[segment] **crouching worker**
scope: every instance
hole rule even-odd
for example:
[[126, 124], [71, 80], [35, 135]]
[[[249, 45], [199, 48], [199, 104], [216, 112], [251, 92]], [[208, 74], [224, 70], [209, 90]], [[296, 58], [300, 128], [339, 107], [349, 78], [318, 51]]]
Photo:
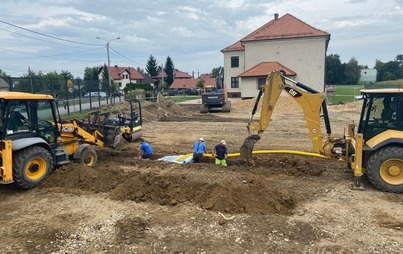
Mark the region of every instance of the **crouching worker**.
[[146, 159], [150, 159], [152, 155], [152, 148], [150, 144], [143, 140], [145, 139], [141, 138], [140, 139], [139, 138], [140, 142], [141, 143], [139, 152], [138, 157], [141, 158]]
[[200, 163], [203, 158], [203, 154], [206, 153], [206, 146], [204, 142], [204, 138], [200, 137], [199, 140], [194, 143], [193, 150], [193, 162], [196, 163]]
[[227, 149], [225, 140], [221, 140], [220, 144], [217, 144], [214, 148], [212, 153], [215, 158], [215, 163], [216, 165], [220, 165], [227, 166], [227, 164], [226, 160], [228, 155], [228, 151]]

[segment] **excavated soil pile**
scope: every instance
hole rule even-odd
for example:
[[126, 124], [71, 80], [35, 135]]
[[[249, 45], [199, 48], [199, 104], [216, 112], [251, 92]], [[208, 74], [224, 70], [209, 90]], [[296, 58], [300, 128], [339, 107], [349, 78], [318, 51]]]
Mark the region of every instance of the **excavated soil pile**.
[[325, 169], [321, 165], [321, 160], [315, 160], [292, 156], [270, 156], [260, 159], [256, 167], [251, 167], [239, 164], [235, 159], [229, 160], [230, 166], [224, 169], [211, 163], [189, 164], [184, 165], [134, 158], [132, 151], [118, 151], [100, 149], [98, 152], [100, 160], [97, 166], [90, 168], [74, 165], [68, 165], [56, 170], [39, 188], [62, 192], [105, 193], [113, 200], [129, 200], [137, 202], [148, 202], [163, 205], [174, 206], [180, 203], [192, 203], [204, 209], [235, 214], [239, 213], [266, 214], [276, 213], [281, 214], [290, 214], [298, 201], [307, 197], [299, 197], [295, 190], [282, 187], [280, 182], [275, 180], [278, 175], [301, 177], [320, 177]]
[[[288, 96], [280, 96], [275, 106], [274, 113], [278, 112], [281, 113], [288, 113], [301, 112], [303, 111], [301, 107], [292, 97]], [[355, 111], [360, 111], [362, 106], [362, 100], [358, 100], [360, 101], [356, 101], [344, 104], [327, 105], [328, 110], [336, 112]], [[256, 100], [255, 98], [249, 99], [232, 102], [232, 108], [236, 110], [241, 110], [252, 111], [254, 105], [255, 105]], [[259, 103], [258, 113], [261, 107], [262, 98]]]
[[[163, 121], [164, 119], [168, 119], [171, 117], [180, 116], [191, 115], [193, 111], [188, 109], [190, 107], [183, 107], [177, 104], [171, 100], [167, 99], [160, 103], [154, 103], [146, 101], [141, 101], [142, 114], [143, 122], [147, 122], [159, 120]], [[111, 110], [113, 115], [123, 114], [124, 115], [130, 115], [129, 112], [130, 108], [128, 102], [122, 102], [112, 105], [106, 105], [101, 107], [102, 110]], [[132, 104], [137, 107], [136, 103]]]

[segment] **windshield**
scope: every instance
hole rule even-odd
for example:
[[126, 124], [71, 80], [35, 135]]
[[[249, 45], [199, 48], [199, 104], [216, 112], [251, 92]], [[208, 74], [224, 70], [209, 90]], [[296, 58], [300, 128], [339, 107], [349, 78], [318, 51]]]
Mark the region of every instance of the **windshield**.
[[363, 133], [366, 140], [367, 140], [380, 133], [387, 130], [402, 130], [402, 116], [403, 111], [400, 109], [403, 104], [401, 98], [396, 94], [369, 94], [365, 100], [364, 111], [362, 115], [362, 120], [358, 131]]

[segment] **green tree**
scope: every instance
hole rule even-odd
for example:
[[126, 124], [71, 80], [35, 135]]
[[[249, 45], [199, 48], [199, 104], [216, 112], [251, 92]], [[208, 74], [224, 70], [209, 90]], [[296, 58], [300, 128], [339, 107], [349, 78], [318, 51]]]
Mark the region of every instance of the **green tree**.
[[98, 67], [86, 67], [84, 73], [84, 89], [83, 87], [84, 92], [88, 92], [97, 91], [99, 90], [99, 81], [100, 83], [98, 76], [100, 69], [101, 71], [101, 66], [96, 66]]
[[142, 69], [139, 67], [136, 68], [137, 72], [138, 72], [143, 75], [144, 73], [145, 75], [145, 73], [144, 69]]
[[1, 68], [0, 71], [0, 77], [8, 77], [8, 76], [5, 71], [4, 72]]
[[62, 70], [60, 74], [61, 78], [65, 80], [70, 80], [74, 79], [74, 76], [71, 74], [72, 73], [66, 70]]
[[172, 59], [168, 56], [166, 60], [165, 67], [164, 65], [164, 70], [167, 76], [165, 79], [166, 85], [167, 83], [168, 88], [170, 87], [174, 80], [174, 74], [173, 76], [174, 70], [174, 65]]
[[49, 89], [50, 89], [53, 96], [56, 97], [59, 93], [60, 95], [60, 90], [63, 90], [65, 87], [65, 81], [57, 71], [51, 71], [53, 72], [49, 72], [43, 76], [50, 84], [49, 85]]
[[[109, 76], [108, 67], [105, 65], [102, 71], [102, 74], [103, 78], [101, 84], [101, 90], [107, 92], [107, 94], [110, 94], [109, 83]], [[112, 86], [112, 81], [111, 84]]]
[[154, 77], [158, 75], [158, 68], [156, 59], [151, 55], [150, 55], [146, 65], [146, 71], [149, 76]]
[[199, 79], [196, 84], [196, 87], [200, 89], [204, 89], [205, 84], [205, 80], [203, 79]]
[[394, 61], [390, 61], [386, 63], [384, 63], [379, 60], [376, 61], [376, 63], [375, 67], [377, 71], [377, 81], [382, 81], [391, 80], [402, 79], [403, 77], [403, 55], [397, 55]]
[[211, 73], [212, 73], [213, 78], [215, 78], [219, 75], [223, 68], [222, 66], [218, 66], [220, 67], [213, 68]]
[[358, 61], [353, 57], [352, 57], [349, 62], [345, 65], [345, 69], [344, 74], [345, 72], [345, 80], [346, 84], [357, 84], [360, 78], [361, 73], [360, 75], [361, 69], [359, 65], [358, 66]]
[[340, 57], [340, 56], [336, 54], [332, 54], [328, 56], [326, 56], [326, 75], [325, 73], [326, 79], [326, 84], [341, 84], [345, 82], [344, 68], [341, 62]]

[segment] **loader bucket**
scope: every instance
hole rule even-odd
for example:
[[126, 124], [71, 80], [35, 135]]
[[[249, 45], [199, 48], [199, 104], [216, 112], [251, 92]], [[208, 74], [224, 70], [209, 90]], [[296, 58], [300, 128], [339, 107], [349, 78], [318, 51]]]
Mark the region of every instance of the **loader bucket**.
[[260, 140], [260, 136], [256, 135], [251, 135], [244, 139], [244, 142], [240, 149], [240, 159], [248, 163], [252, 163], [253, 165], [252, 158], [252, 154], [254, 147], [255, 143], [259, 140]]
[[122, 135], [120, 135], [120, 132], [119, 134], [115, 136], [114, 143], [113, 142], [112, 148], [119, 150], [122, 150], [127, 146], [128, 142], [124, 139]]
[[127, 145], [128, 143], [124, 138], [121, 133], [120, 128], [116, 127], [112, 127], [114, 128], [108, 128], [108, 129], [105, 136], [105, 146], [119, 150], [120, 150], [124, 149]]

